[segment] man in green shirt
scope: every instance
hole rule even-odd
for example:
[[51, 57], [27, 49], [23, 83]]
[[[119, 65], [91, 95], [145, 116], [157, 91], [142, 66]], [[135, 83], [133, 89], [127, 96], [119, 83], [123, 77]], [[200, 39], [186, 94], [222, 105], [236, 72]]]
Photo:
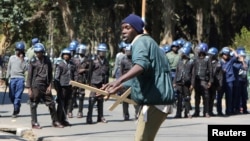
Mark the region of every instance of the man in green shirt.
[[33, 38], [31, 41], [32, 45], [27, 51], [27, 53], [26, 53], [29, 60], [30, 62], [31, 58], [33, 58], [35, 56], [34, 49], [34, 45], [37, 43], [39, 43], [39, 39], [37, 38]]
[[[157, 43], [148, 35], [143, 33], [144, 23], [138, 15], [131, 14], [123, 20], [121, 25], [122, 35], [123, 40], [127, 43], [131, 43], [132, 59], [133, 65], [131, 69], [126, 73], [114, 81], [105, 85], [101, 89], [107, 90], [106, 91], [111, 94], [114, 94], [125, 86], [125, 82], [130, 82], [131, 90], [131, 98], [137, 102], [141, 106], [139, 114], [135, 136], [135, 141], [153, 141], [161, 125], [165, 120], [168, 114], [172, 113], [172, 102], [168, 103], [154, 104], [149, 104], [151, 100], [155, 100], [155, 97], [164, 95], [172, 86], [169, 74], [170, 69], [169, 68], [168, 60], [162, 52]], [[145, 97], [140, 101], [136, 101], [135, 97]], [[165, 81], [168, 77], [170, 81]], [[173, 95], [173, 92], [170, 94]]]
[[176, 71], [177, 65], [180, 59], [180, 54], [179, 56], [178, 51], [180, 47], [177, 41], [173, 41], [172, 45], [171, 46], [171, 51], [166, 54], [167, 58], [169, 61], [170, 68], [171, 70], [171, 74], [172, 80], [174, 79]]

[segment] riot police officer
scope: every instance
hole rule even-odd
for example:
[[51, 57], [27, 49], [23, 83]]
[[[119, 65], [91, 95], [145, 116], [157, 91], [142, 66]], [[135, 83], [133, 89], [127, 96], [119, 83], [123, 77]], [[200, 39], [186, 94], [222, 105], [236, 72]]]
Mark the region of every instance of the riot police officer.
[[193, 117], [198, 117], [200, 112], [200, 108], [201, 96], [203, 100], [203, 116], [206, 117], [210, 117], [209, 112], [209, 88], [210, 88], [213, 81], [212, 74], [212, 69], [211, 64], [208, 57], [206, 57], [206, 53], [208, 50], [208, 46], [207, 44], [202, 42], [198, 46], [198, 55], [194, 60], [194, 64], [192, 78], [192, 86], [194, 87], [195, 93], [195, 111], [193, 115]]
[[209, 58], [212, 67], [213, 77], [213, 83], [212, 83], [210, 88], [209, 89], [209, 115], [211, 116], [215, 116], [214, 112], [213, 111], [214, 101], [216, 97], [217, 93], [221, 88], [222, 86], [223, 74], [220, 62], [218, 58], [218, 49], [216, 47], [212, 47], [208, 50], [207, 54]]
[[186, 44], [180, 49], [181, 57], [177, 65], [176, 73], [175, 77], [173, 81], [173, 85], [176, 90], [177, 94], [177, 109], [176, 113], [175, 118], [181, 118], [182, 116], [181, 111], [182, 113], [182, 110], [183, 106], [185, 110], [184, 117], [188, 117], [190, 118], [193, 116], [190, 114], [191, 102], [190, 104], [191, 96], [191, 91], [190, 86], [191, 88], [191, 82], [193, 66], [194, 61], [192, 59], [191, 60], [189, 55], [191, 51], [191, 48], [192, 44]]
[[40, 42], [39, 38], [35, 37], [36, 38], [32, 38], [31, 43], [32, 44], [30, 48], [28, 49], [26, 54], [27, 54], [28, 59], [31, 60], [34, 56], [35, 58], [34, 47], [35, 44]]
[[60, 128], [64, 128], [63, 127], [59, 121], [58, 123], [58, 119], [55, 106], [55, 102], [54, 102], [51, 90], [52, 80], [52, 64], [49, 58], [50, 57], [44, 56], [45, 50], [44, 44], [38, 43], [34, 45], [34, 51], [36, 55], [36, 57], [31, 58], [28, 72], [27, 83], [28, 92], [30, 100], [31, 119], [32, 128], [38, 129], [42, 129], [37, 119], [37, 107], [40, 100], [41, 98], [45, 102], [46, 106], [48, 106], [50, 113], [52, 121], [52, 126]]
[[57, 101], [58, 103], [57, 112], [59, 120], [64, 126], [71, 126], [69, 122], [68, 121], [66, 114], [69, 103], [70, 100], [71, 102], [72, 96], [72, 86], [68, 83], [72, 80], [76, 80], [77, 76], [76, 66], [75, 65], [71, 60], [71, 53], [69, 49], [68, 48], [64, 48], [66, 49], [62, 50], [61, 56], [63, 60], [56, 65], [54, 80], [57, 91]]
[[[89, 70], [90, 62], [87, 56], [85, 56], [87, 47], [85, 44], [79, 44], [77, 48], [76, 49], [76, 53], [78, 56], [78, 58], [75, 63], [77, 64], [76, 66], [78, 75], [76, 81], [80, 83], [87, 84], [89, 84], [88, 80], [89, 76]], [[85, 89], [79, 88], [74, 88], [78, 90], [77, 91], [76, 93], [79, 101], [78, 111], [77, 118], [82, 118], [83, 116], [83, 107], [85, 95]], [[72, 114], [73, 108], [73, 103], [72, 103], [70, 104], [69, 105], [69, 110], [68, 117], [70, 117], [74, 114]]]
[[114, 68], [112, 72], [112, 77], [118, 79], [121, 75], [120, 66], [121, 60], [125, 55], [125, 49], [128, 44], [123, 41], [121, 43], [120, 41], [119, 47], [120, 51], [116, 56]]
[[171, 70], [171, 74], [172, 80], [174, 79], [177, 65], [179, 60], [180, 60], [180, 54], [179, 56], [178, 51], [180, 47], [179, 43], [177, 41], [173, 41], [173, 43], [171, 45], [171, 51], [166, 54], [167, 58], [169, 61], [170, 68]]
[[[77, 100], [77, 94], [79, 89], [77, 87], [73, 87], [72, 96], [72, 98], [70, 99], [67, 111], [67, 114], [68, 118], [73, 118], [72, 110], [74, 110], [71, 108], [76, 107], [78, 107]], [[79, 60], [79, 59], [76, 53], [76, 48], [78, 47], [79, 43], [78, 41], [74, 40], [72, 41], [71, 41], [68, 48], [70, 52], [71, 56], [71, 62], [75, 64], [75, 66], [78, 66]]]
[[[132, 61], [131, 45], [129, 44], [128, 43], [125, 49], [125, 54], [126, 54], [121, 60], [121, 65], [120, 67], [121, 75], [123, 75], [129, 71], [132, 67], [133, 66]], [[130, 116], [129, 111], [129, 104], [125, 102], [122, 102], [123, 112], [124, 121], [125, 120], [129, 120]], [[135, 111], [135, 119], [139, 118], [138, 117], [139, 107], [138, 105], [134, 105]], [[122, 91], [118, 92], [121, 94], [125, 92], [129, 87], [128, 87], [126, 89], [125, 87]], [[130, 97], [131, 96], [127, 97], [130, 98]]]
[[[108, 83], [109, 75], [109, 62], [107, 58], [106, 59], [107, 45], [104, 43], [100, 43], [98, 46], [97, 50], [97, 54], [93, 60], [93, 65], [91, 69], [92, 71], [91, 84], [93, 87], [100, 88], [103, 86], [101, 85]], [[101, 95], [94, 92], [91, 92], [89, 97], [89, 101], [87, 117], [87, 124], [91, 124], [93, 123], [92, 118], [93, 112], [93, 108], [96, 102], [97, 102], [97, 114], [98, 112], [97, 118], [97, 122], [100, 122], [107, 123], [106, 119], [103, 116], [103, 107], [104, 97]]]

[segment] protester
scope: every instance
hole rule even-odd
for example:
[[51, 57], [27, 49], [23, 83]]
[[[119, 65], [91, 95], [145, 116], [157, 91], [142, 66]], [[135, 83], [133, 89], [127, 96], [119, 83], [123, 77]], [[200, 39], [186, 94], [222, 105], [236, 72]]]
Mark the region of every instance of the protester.
[[[160, 75], [163, 70], [170, 72], [168, 61], [166, 57], [162, 52], [157, 43], [148, 35], [143, 33], [144, 23], [140, 17], [134, 14], [131, 14], [122, 21], [121, 27], [121, 31], [123, 40], [127, 43], [131, 43], [132, 47], [132, 57], [133, 67], [126, 73], [114, 81], [105, 85], [101, 89], [107, 90], [110, 94], [114, 94], [125, 86], [125, 82], [131, 79], [132, 89], [131, 96], [148, 95], [154, 96], [161, 95], [162, 91], [166, 90], [166, 85], [162, 82], [156, 80], [162, 80], [161, 77], [162, 76], [167, 79], [164, 75]], [[141, 101], [136, 103], [142, 104], [140, 114], [138, 119], [136, 132], [135, 135], [135, 141], [153, 141], [161, 125], [165, 120], [168, 114], [172, 113], [172, 105], [151, 105], [143, 104], [145, 101]], [[172, 86], [172, 84], [169, 72], [168, 75], [169, 81]]]

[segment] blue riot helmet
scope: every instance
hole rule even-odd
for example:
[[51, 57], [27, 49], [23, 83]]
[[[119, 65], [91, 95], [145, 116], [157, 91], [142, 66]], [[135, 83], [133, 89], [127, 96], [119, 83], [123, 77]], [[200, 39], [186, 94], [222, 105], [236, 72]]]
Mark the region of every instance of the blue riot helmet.
[[167, 44], [162, 47], [163, 48], [165, 53], [167, 53], [171, 51], [171, 46]]
[[190, 52], [191, 51], [193, 44], [191, 42], [187, 41], [186, 41], [183, 46], [184, 47], [190, 48]]
[[191, 51], [192, 48], [188, 46], [184, 47], [183, 46], [180, 50], [182, 54], [188, 57], [189, 57], [189, 55]]
[[33, 38], [31, 41], [33, 46], [34, 45], [37, 43], [39, 43], [39, 39], [37, 38]]
[[208, 45], [207, 44], [202, 42], [203, 43], [201, 43], [198, 45], [198, 49], [199, 53], [206, 53], [208, 50]]
[[239, 56], [246, 56], [246, 54], [245, 50], [238, 50], [237, 53]]
[[182, 38], [178, 38], [180, 39], [176, 40], [179, 46], [183, 47], [183, 46], [185, 43], [187, 41]]
[[64, 56], [65, 54], [70, 56], [71, 58], [71, 52], [69, 48], [66, 48], [62, 50], [61, 54], [61, 58], [63, 58], [63, 54]]
[[240, 52], [242, 49], [245, 53], [245, 48], [242, 46], [238, 46], [236, 50], [237, 54], [239, 50]]
[[79, 43], [77, 42], [79, 41], [73, 40], [69, 45], [68, 49], [71, 51], [76, 51], [76, 47], [77, 48]]
[[125, 49], [125, 52], [128, 57], [131, 57], [132, 53], [131, 52], [131, 45], [129, 43]]
[[179, 47], [179, 45], [177, 41], [173, 41], [171, 45], [171, 49], [173, 47]]
[[15, 50], [23, 51], [23, 53], [25, 49], [25, 45], [24, 42], [17, 42], [15, 45]]
[[214, 55], [214, 56], [218, 54], [218, 49], [216, 47], [212, 47], [208, 50], [207, 54]]
[[79, 54], [83, 54], [83, 56], [86, 52], [87, 46], [84, 44], [79, 44], [77, 48], [76, 49], [76, 53]]
[[121, 42], [120, 42], [118, 46], [119, 46], [120, 49], [125, 48], [129, 45], [130, 44], [128, 44], [123, 41]]
[[107, 45], [104, 43], [100, 43], [97, 48], [97, 52], [98, 51], [106, 52], [107, 50]]
[[107, 44], [103, 43], [100, 43], [97, 48], [97, 51], [100, 58], [104, 58], [106, 55], [107, 50], [108, 52], [107, 48]]
[[221, 54], [224, 55], [222, 54], [229, 55], [230, 55], [230, 51], [231, 52], [229, 47], [223, 47], [221, 51], [220, 50], [220, 54]]
[[43, 52], [44, 53], [45, 52], [45, 48], [43, 44], [41, 43], [36, 43], [34, 46], [34, 52]]
[[243, 46], [239, 46], [238, 45], [237, 50], [244, 50], [245, 52], [245, 48]]

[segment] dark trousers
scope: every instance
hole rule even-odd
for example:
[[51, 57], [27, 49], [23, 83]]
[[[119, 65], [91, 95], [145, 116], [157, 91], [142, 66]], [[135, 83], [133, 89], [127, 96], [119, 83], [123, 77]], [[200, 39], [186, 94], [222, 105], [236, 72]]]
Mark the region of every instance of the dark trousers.
[[71, 113], [72, 113], [73, 109], [74, 109], [73, 106], [75, 102], [74, 101], [78, 99], [79, 100], [78, 111], [80, 113], [84, 112], [83, 111], [83, 109], [85, 94], [85, 89], [77, 88], [73, 88], [72, 95], [72, 100], [68, 102], [70, 102], [68, 108], [68, 112]]
[[200, 107], [199, 104], [200, 106], [201, 96], [203, 100], [203, 114], [205, 114], [209, 112], [209, 89], [207, 87], [208, 83], [205, 81], [200, 80], [196, 80], [195, 85], [195, 89], [194, 87], [195, 91], [195, 113], [199, 114], [200, 110]]
[[240, 110], [241, 107], [243, 109], [243, 113], [246, 113], [247, 111], [247, 103], [248, 97], [247, 86], [247, 82], [245, 81], [239, 81], [239, 92], [238, 90], [239, 96], [239, 101], [237, 103], [237, 108]]
[[209, 114], [213, 114], [214, 101], [216, 97], [217, 93], [217, 85], [216, 87], [213, 83], [212, 85], [209, 89]]
[[[103, 117], [103, 105], [104, 99], [102, 95], [99, 95], [94, 92], [91, 92], [89, 98], [88, 110], [87, 117], [87, 121], [92, 122], [93, 110], [95, 103], [97, 103], [97, 121], [100, 121]], [[97, 88], [101, 88], [102, 86], [102, 84], [95, 84], [91, 86], [93, 86], [93, 87]]]
[[58, 102], [57, 109], [57, 113], [59, 121], [59, 122], [64, 123], [62, 122], [68, 121], [67, 118], [66, 113], [70, 102], [72, 98], [72, 87], [70, 86], [60, 86], [62, 87], [58, 89], [57, 96], [57, 104]]
[[217, 113], [220, 114], [222, 113], [222, 99], [224, 95], [225, 92], [226, 107], [226, 110], [225, 111], [227, 115], [231, 115], [232, 113], [232, 100], [233, 86], [233, 82], [224, 82], [222, 87], [220, 91], [218, 92], [217, 99]]
[[177, 108], [176, 115], [177, 117], [181, 117], [181, 114], [183, 107], [185, 111], [184, 115], [185, 113], [185, 116], [189, 116], [187, 115], [191, 113], [188, 112], [190, 112], [191, 106], [190, 99], [191, 101], [191, 93], [189, 89], [189, 86], [185, 85], [178, 85], [176, 86], [177, 94]]
[[53, 97], [51, 93], [46, 93], [47, 87], [43, 85], [40, 85], [32, 89], [32, 96], [30, 98], [30, 105], [31, 115], [32, 123], [36, 123], [38, 122], [37, 117], [37, 107], [41, 99], [45, 102], [46, 106], [48, 106], [52, 121], [53, 122], [58, 121], [57, 113], [56, 112], [55, 103]]

